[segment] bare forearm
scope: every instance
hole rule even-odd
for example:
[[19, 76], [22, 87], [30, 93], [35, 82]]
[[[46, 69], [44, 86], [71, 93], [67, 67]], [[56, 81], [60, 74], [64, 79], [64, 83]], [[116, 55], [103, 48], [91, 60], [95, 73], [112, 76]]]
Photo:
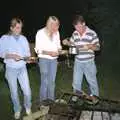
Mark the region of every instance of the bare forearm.
[[43, 49], [42, 54], [47, 55], [51, 54], [50, 53], [50, 51], [46, 51], [44, 50]]
[[94, 51], [99, 51], [100, 50], [100, 46], [94, 45], [93, 45], [89, 48]]
[[15, 55], [13, 54], [6, 54], [5, 57], [5, 59], [13, 59]]
[[19, 55], [10, 53], [11, 54], [6, 54], [5, 57], [5, 59], [13, 59], [17, 61], [21, 59], [21, 55], [20, 57]]
[[49, 56], [55, 57], [59, 55], [58, 51], [54, 52], [55, 51], [44, 51], [43, 49], [42, 54], [47, 55], [51, 55]]
[[98, 45], [90, 44], [86, 44], [88, 45], [80, 45], [76, 46], [80, 51], [84, 50], [82, 51], [87, 50], [91, 50], [96, 51], [100, 50], [100, 46]]

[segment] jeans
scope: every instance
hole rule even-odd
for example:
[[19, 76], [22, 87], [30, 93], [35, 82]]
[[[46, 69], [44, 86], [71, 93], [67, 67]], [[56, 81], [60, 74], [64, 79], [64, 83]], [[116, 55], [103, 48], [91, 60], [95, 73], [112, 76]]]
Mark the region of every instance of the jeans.
[[24, 107], [27, 109], [31, 108], [31, 91], [29, 83], [28, 75], [27, 71], [26, 66], [24, 66], [20, 68], [14, 68], [6, 66], [6, 71], [5, 75], [8, 82], [9, 88], [10, 88], [11, 96], [14, 107], [14, 112], [17, 112], [21, 110], [20, 102], [19, 99], [18, 95], [18, 91], [17, 78], [18, 80], [18, 81], [23, 92], [24, 96]]
[[92, 96], [93, 95], [99, 96], [99, 90], [97, 82], [96, 73], [96, 67], [94, 61], [94, 60], [89, 61], [85, 62], [82, 62], [77, 59], [75, 59], [74, 67], [73, 80], [73, 84], [72, 84], [74, 91], [76, 90], [81, 91], [81, 86], [83, 78], [83, 74], [84, 74], [89, 85], [90, 91]]
[[41, 76], [41, 80], [40, 93], [40, 101], [42, 101], [48, 99], [54, 100], [55, 98], [54, 92], [55, 86], [55, 81], [57, 69], [57, 59], [50, 59], [40, 58], [39, 60], [39, 64]]

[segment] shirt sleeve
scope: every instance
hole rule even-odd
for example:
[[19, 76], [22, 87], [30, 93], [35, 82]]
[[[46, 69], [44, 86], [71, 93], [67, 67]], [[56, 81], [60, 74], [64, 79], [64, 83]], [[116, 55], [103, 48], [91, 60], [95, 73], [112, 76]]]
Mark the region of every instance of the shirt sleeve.
[[76, 42], [79, 38], [78, 34], [75, 32], [73, 32], [71, 37], [70, 38], [71, 45], [79, 46], [78, 45], [78, 43]]
[[30, 47], [29, 43], [26, 37], [25, 38], [25, 43], [24, 41], [25, 45], [25, 48], [24, 46], [25, 52], [24, 53], [24, 57], [30, 57], [31, 56]]
[[6, 47], [6, 43], [5, 45], [6, 40], [6, 36], [2, 36], [0, 39], [0, 56], [1, 58], [5, 58], [6, 52], [7, 52]]
[[35, 48], [34, 48], [36, 53], [37, 53], [41, 54], [43, 49], [42, 48], [42, 41], [41, 43], [42, 39], [41, 41], [42, 35], [39, 31], [38, 31], [35, 38]]
[[72, 34], [71, 38], [70, 36], [70, 41], [75, 44], [77, 40], [78, 41], [80, 39], [79, 35], [77, 31], [74, 31]]
[[100, 46], [99, 39], [96, 33], [94, 33], [92, 40], [92, 44], [96, 45], [97, 49], [100, 49]]
[[62, 49], [60, 38], [60, 35], [58, 31], [57, 36], [57, 47], [58, 49]]
[[74, 35], [72, 33], [72, 36], [68, 39], [72, 42], [74, 42]]

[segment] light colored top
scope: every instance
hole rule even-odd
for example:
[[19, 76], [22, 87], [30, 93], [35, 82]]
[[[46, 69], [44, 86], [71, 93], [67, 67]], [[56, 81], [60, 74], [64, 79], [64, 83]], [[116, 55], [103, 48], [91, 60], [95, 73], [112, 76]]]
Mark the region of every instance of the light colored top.
[[60, 38], [59, 31], [54, 34], [53, 34], [52, 38], [48, 37], [48, 35], [46, 33], [45, 28], [43, 28], [39, 30], [36, 35], [35, 46], [35, 52], [37, 53], [39, 58], [55, 59], [58, 57], [53, 57], [49, 55], [46, 55], [42, 54], [42, 51], [49, 51], [58, 52], [58, 50], [62, 48], [60, 42]]
[[26, 62], [22, 60], [18, 61], [16, 61], [13, 59], [7, 59], [5, 58], [6, 54], [17, 54], [22, 57], [29, 57], [30, 55], [30, 51], [29, 44], [25, 36], [21, 35], [16, 36], [14, 35], [3, 35], [0, 39], [0, 57], [4, 58], [4, 62], [7, 66], [15, 68], [19, 68], [25, 65], [26, 63]]
[[[84, 34], [81, 36], [78, 31], [74, 31], [71, 38], [70, 39], [73, 43], [74, 41], [75, 46], [79, 46], [79, 49], [81, 47], [82, 49], [83, 45], [92, 44], [96, 45], [98, 48], [99, 50], [100, 47], [99, 40], [97, 35], [96, 32], [95, 32], [86, 26], [86, 30]], [[76, 58], [82, 62], [85, 62], [90, 60], [94, 60], [95, 54], [94, 56], [94, 51], [90, 49], [88, 50], [79, 50], [79, 54], [75, 56], [77, 57]]]

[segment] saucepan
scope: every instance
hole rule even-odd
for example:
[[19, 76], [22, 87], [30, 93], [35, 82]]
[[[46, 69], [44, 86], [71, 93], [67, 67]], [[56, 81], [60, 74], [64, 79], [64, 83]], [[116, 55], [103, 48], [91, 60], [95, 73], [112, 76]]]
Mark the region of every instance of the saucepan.
[[76, 46], [75, 45], [71, 45], [70, 47], [69, 45], [69, 54], [75, 55], [78, 54], [78, 50]]

